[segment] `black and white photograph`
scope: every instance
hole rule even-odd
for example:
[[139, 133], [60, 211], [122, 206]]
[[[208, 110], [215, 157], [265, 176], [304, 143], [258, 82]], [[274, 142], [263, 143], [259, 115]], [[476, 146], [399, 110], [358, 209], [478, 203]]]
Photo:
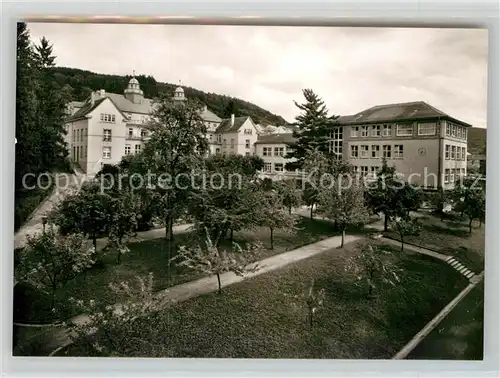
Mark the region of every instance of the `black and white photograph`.
[[166, 358], [483, 360], [486, 203], [486, 144], [488, 88], [488, 30], [479, 28], [427, 27], [296, 26], [58, 22], [18, 22], [17, 31], [15, 114], [15, 167], [12, 355], [34, 357], [137, 357]]

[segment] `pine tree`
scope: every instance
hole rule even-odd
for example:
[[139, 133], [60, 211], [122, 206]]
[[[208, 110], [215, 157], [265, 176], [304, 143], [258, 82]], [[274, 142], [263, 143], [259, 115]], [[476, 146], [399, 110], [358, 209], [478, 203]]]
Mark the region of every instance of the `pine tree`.
[[308, 150], [316, 150], [322, 153], [329, 154], [330, 135], [333, 126], [338, 116], [329, 116], [326, 106], [321, 98], [310, 89], [304, 89], [303, 92], [306, 102], [302, 104], [294, 102], [297, 107], [303, 112], [295, 118], [295, 125], [300, 129], [293, 133], [296, 142], [290, 146], [292, 151], [287, 154], [287, 158], [293, 158], [297, 160], [291, 163], [287, 163], [286, 170], [293, 170], [302, 168]]
[[56, 58], [53, 54], [53, 47], [44, 36], [40, 41], [39, 45], [35, 46], [35, 55], [38, 67], [39, 80], [38, 93], [38, 104], [37, 121], [43, 142], [41, 146], [41, 161], [45, 170], [51, 171], [55, 168], [66, 167], [66, 159], [68, 154], [64, 139], [65, 131], [65, 107], [68, 100], [66, 91], [62, 91], [55, 86], [56, 81], [53, 72], [50, 68], [54, 67]]

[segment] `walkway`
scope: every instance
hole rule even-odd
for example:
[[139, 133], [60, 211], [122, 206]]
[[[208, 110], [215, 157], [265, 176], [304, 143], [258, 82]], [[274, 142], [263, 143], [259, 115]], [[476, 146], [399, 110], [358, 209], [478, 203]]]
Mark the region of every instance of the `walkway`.
[[14, 236], [14, 249], [23, 248], [26, 242], [28, 236], [43, 232], [43, 227], [42, 218], [50, 213], [51, 210], [64, 198], [71, 193], [79, 190], [83, 182], [87, 180], [87, 176], [79, 169], [75, 169], [75, 174], [59, 174], [56, 176], [58, 180], [53, 192], [33, 213], [31, 217], [18, 231]]

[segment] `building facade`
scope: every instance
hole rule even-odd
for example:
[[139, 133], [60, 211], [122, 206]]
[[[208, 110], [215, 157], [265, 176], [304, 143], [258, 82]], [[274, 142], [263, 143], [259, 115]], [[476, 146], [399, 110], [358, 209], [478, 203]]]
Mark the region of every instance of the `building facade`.
[[297, 175], [297, 171], [290, 172], [286, 170], [285, 166], [287, 162], [292, 162], [296, 159], [285, 158], [290, 151], [290, 145], [295, 141], [291, 133], [286, 133], [284, 134], [277, 134], [263, 135], [259, 137], [255, 144], [255, 154], [263, 159], [264, 163], [263, 169], [260, 176], [264, 178], [269, 178], [273, 180], [277, 180], [285, 178], [294, 177]]
[[[330, 148], [339, 158], [352, 164], [357, 172], [374, 178], [381, 167], [384, 157], [389, 166], [394, 166], [401, 178], [414, 185], [429, 189], [440, 187], [451, 188], [456, 181], [467, 173], [467, 129], [472, 126], [450, 116], [424, 102], [407, 103], [376, 106], [362, 111], [354, 115], [340, 117], [331, 133]], [[278, 172], [287, 161], [274, 160], [274, 148], [283, 148], [284, 138], [274, 141], [263, 136], [256, 144], [256, 153], [264, 158], [267, 163], [262, 173], [264, 175], [272, 175], [276, 177], [296, 174], [296, 172], [285, 172], [278, 176], [273, 164], [278, 164]], [[288, 136], [286, 144], [293, 143], [293, 138]], [[273, 151], [273, 157], [268, 156], [269, 151]]]

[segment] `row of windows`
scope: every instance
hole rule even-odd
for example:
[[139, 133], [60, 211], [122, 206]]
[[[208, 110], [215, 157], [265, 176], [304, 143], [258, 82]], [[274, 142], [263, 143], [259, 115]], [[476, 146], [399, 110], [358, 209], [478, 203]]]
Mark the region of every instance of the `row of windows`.
[[[251, 145], [251, 141], [247, 139], [246, 141], [245, 139], [245, 147], [246, 149], [250, 149]], [[230, 148], [235, 148], [235, 141], [236, 140], [232, 139], [230, 141]], [[227, 147], [227, 140], [225, 139], [223, 139], [222, 147]]]
[[[361, 137], [388, 137], [392, 136], [393, 125], [387, 124], [381, 125], [359, 126], [352, 126], [350, 135], [352, 138]], [[417, 128], [417, 132], [419, 136], [429, 136], [436, 135], [437, 131], [437, 123], [419, 123]], [[409, 124], [396, 124], [396, 136], [413, 136], [413, 125]]]
[[253, 134], [253, 130], [251, 129], [244, 129], [244, 135], [251, 135]]
[[[130, 144], [126, 144], [125, 147], [125, 155], [130, 155], [131, 153], [131, 146]], [[141, 145], [140, 144], [136, 144], [138, 145], [135, 145], [135, 153], [139, 153], [141, 149]], [[111, 151], [110, 149], [109, 151]], [[103, 150], [104, 152], [104, 149]], [[104, 156], [104, 153], [103, 154]]]
[[79, 160], [87, 157], [87, 146], [74, 146], [73, 149], [73, 161], [79, 161]]
[[342, 148], [343, 146], [342, 139], [343, 141], [343, 128], [341, 127], [338, 127], [334, 128], [330, 135], [332, 140], [330, 142], [329, 148], [330, 152], [333, 152], [337, 158], [341, 159], [342, 154], [343, 150]]
[[[112, 138], [112, 130], [110, 129], [103, 129], [103, 141], [106, 142], [111, 142]], [[133, 138], [135, 136], [134, 134], [134, 130], [133, 128], [129, 128], [127, 137], [129, 138]], [[143, 137], [147, 137], [149, 134], [147, 130], [141, 130], [141, 132], [140, 136]]]
[[449, 122], [446, 123], [445, 135], [448, 136], [454, 137], [460, 139], [466, 140], [467, 138], [467, 130], [465, 127], [461, 126], [455, 125]]
[[115, 115], [111, 114], [100, 113], [100, 121], [103, 122], [111, 123], [115, 123], [115, 119], [116, 119]]
[[383, 145], [381, 150], [381, 145], [351, 145], [350, 152], [350, 158], [381, 158], [383, 157], [387, 159], [402, 159], [404, 156], [404, 149], [403, 145]]
[[[216, 155], [220, 154], [221, 152], [220, 148], [216, 148], [216, 152], [215, 150]], [[246, 153], [245, 151], [245, 156], [250, 156], [251, 154], [251, 152], [247, 151]], [[227, 156], [227, 152], [225, 151], [223, 152], [222, 153], [223, 156]], [[235, 154], [234, 151], [230, 151], [229, 154], [229, 155], [233, 155]]]
[[445, 145], [445, 159], [448, 160], [461, 160], [465, 161], [466, 159], [466, 149], [467, 148], [458, 146], [450, 145]]
[[444, 183], [454, 183], [461, 176], [465, 176], [466, 172], [465, 168], [453, 168], [451, 169], [445, 169], [444, 178]]
[[265, 164], [264, 162], [264, 172], [283, 172], [285, 171], [283, 163], [274, 163], [274, 171], [273, 168], [273, 164], [271, 163], [266, 162]]
[[84, 137], [88, 136], [87, 135], [88, 130], [87, 128], [83, 128], [81, 129], [73, 129], [72, 138], [73, 142], [78, 141], [84, 141]]
[[[279, 156], [284, 157], [285, 155], [285, 147], [274, 147], [274, 156]], [[263, 153], [262, 151], [263, 156], [273, 156], [273, 147], [263, 147]]]
[[378, 171], [379, 171], [380, 167], [378, 166], [354, 166], [354, 172], [362, 174], [364, 176], [366, 176], [375, 178]]

